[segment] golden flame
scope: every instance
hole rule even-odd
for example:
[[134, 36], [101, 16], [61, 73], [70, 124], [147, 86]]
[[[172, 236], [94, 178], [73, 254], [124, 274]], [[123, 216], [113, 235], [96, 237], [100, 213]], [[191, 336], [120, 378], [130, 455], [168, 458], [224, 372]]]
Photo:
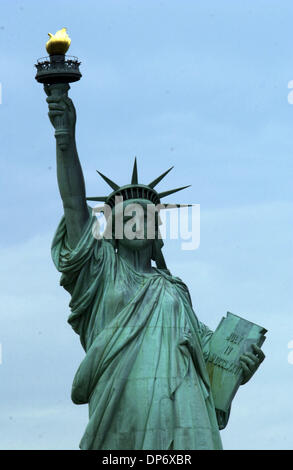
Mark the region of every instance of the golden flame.
[[58, 31], [53, 36], [50, 32], [48, 34], [50, 38], [46, 44], [46, 49], [49, 54], [50, 55], [61, 54], [65, 54], [69, 48], [71, 41], [66, 31], [66, 28], [62, 28], [62, 29]]

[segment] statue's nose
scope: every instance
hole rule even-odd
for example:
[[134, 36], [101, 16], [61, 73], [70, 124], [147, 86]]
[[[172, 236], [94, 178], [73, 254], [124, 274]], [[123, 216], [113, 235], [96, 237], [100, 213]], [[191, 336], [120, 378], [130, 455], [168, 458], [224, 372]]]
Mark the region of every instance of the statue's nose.
[[143, 221], [141, 221], [138, 217], [138, 220], [137, 220], [135, 225], [136, 229], [137, 232], [141, 233], [143, 230]]

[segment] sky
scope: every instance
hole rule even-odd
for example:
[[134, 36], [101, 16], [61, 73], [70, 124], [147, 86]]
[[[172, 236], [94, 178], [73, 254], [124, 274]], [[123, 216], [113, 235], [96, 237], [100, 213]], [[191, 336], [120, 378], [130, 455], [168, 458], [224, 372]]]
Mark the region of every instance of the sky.
[[288, 359], [293, 347], [292, 301], [292, 239], [293, 107], [288, 100], [288, 84], [293, 78], [292, 1], [248, 0], [243, 2], [232, 0], [86, 0], [80, 1], [0, 0], [0, 78], [2, 94], [0, 108], [0, 192], [1, 229], [0, 238], [0, 338], [2, 357], [0, 368], [0, 449], [77, 449], [88, 419], [87, 405], [73, 405], [70, 398], [71, 385], [76, 370], [84, 355], [79, 339], [67, 323], [69, 296], [59, 285], [59, 275], [51, 261], [50, 245], [62, 213], [62, 205], [57, 188], [54, 132], [48, 118], [44, 91], [34, 78], [36, 59], [46, 55], [47, 34], [66, 26], [72, 41], [69, 53], [81, 59], [82, 80], [72, 85], [69, 93], [77, 109], [76, 139], [88, 195], [108, 194], [109, 189], [96, 173], [97, 169], [122, 185], [129, 183], [134, 157], [138, 160], [139, 181], [147, 183], [174, 164], [174, 168], [160, 184], [160, 190], [191, 184], [191, 188], [169, 197], [168, 202], [200, 204], [200, 247], [193, 251], [182, 251], [179, 241], [166, 240], [164, 253], [168, 268], [188, 285], [196, 314], [202, 322], [214, 330], [228, 310], [268, 329], [264, 350], [266, 359], [250, 382], [240, 388], [233, 402], [230, 421], [221, 435], [224, 449], [293, 449], [293, 361]]

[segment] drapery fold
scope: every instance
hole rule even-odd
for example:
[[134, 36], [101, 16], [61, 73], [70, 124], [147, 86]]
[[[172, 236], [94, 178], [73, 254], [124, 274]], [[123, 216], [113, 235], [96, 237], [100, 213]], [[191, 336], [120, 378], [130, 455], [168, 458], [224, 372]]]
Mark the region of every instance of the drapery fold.
[[[72, 385], [72, 400], [78, 404], [89, 403], [89, 421], [80, 445], [81, 449], [221, 449], [221, 441], [204, 358], [212, 332], [198, 320], [192, 308], [188, 289], [180, 279], [158, 269], [150, 273], [138, 273], [116, 252], [109, 240], [95, 239], [92, 234], [95, 217], [90, 217], [77, 246], [73, 251], [68, 244], [64, 218], [60, 223], [52, 244], [52, 257], [57, 268], [62, 274], [61, 285], [71, 293], [69, 322], [79, 336], [86, 354], [77, 371]], [[222, 427], [226, 424], [222, 415]]]

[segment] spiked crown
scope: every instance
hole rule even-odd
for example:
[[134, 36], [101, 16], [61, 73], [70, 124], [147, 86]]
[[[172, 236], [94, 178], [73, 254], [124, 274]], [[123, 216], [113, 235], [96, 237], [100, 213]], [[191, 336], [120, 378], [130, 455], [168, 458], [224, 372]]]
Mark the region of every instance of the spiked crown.
[[131, 199], [146, 199], [150, 201], [155, 205], [160, 204], [160, 199], [186, 188], [190, 186], [190, 185], [158, 193], [154, 188], [172, 169], [173, 167], [170, 168], [150, 183], [147, 185], [139, 184], [138, 181], [137, 162], [135, 157], [131, 181], [130, 185], [120, 186], [98, 171], [99, 174], [114, 191], [108, 196], [87, 197], [86, 199], [90, 201], [101, 201], [113, 208], [115, 204], [115, 196], [122, 196], [124, 201]]

